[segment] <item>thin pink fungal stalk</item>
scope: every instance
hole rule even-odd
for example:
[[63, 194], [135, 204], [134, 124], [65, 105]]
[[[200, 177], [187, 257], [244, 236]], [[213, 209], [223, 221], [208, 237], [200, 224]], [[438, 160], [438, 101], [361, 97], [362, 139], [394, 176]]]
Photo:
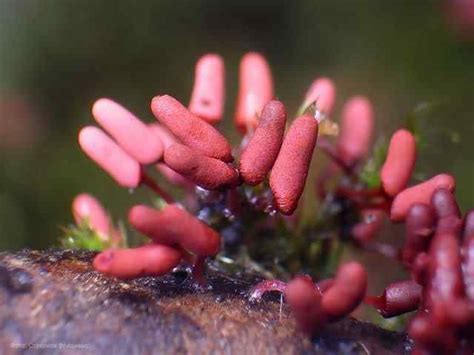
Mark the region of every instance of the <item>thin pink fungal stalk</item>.
[[337, 149], [341, 158], [349, 167], [366, 158], [370, 147], [373, 133], [374, 121], [374, 116], [372, 104], [368, 99], [362, 96], [356, 96], [346, 102], [343, 109], [340, 133], [337, 142]]
[[175, 248], [168, 246], [151, 243], [140, 247], [128, 249], [108, 249], [98, 254], [93, 261], [93, 265], [96, 270], [106, 275], [116, 277], [122, 279], [128, 279], [147, 276], [161, 276], [168, 273], [179, 264], [182, 254]]
[[254, 286], [250, 292], [249, 301], [257, 301], [261, 299], [265, 293], [272, 292], [277, 292], [284, 293], [286, 289], [287, 285], [285, 282], [274, 279], [269, 280], [265, 280], [260, 282], [255, 286]]
[[194, 191], [195, 184], [185, 177], [172, 169], [164, 163], [159, 163], [155, 165], [156, 170], [169, 182], [172, 184], [182, 188], [190, 192]]
[[368, 243], [373, 241], [383, 227], [384, 221], [386, 215], [384, 211], [379, 209], [370, 209], [361, 211], [361, 222], [357, 223], [351, 230], [351, 234], [355, 240], [361, 243]]
[[257, 126], [261, 112], [265, 104], [272, 100], [274, 96], [272, 74], [269, 65], [264, 57], [260, 53], [250, 52], [243, 56], [240, 63], [239, 74], [239, 88], [236, 106], [235, 120], [234, 121], [237, 128], [240, 132], [245, 133], [249, 131], [253, 131]]
[[174, 198], [167, 192], [149, 176], [146, 172], [142, 171], [141, 178], [141, 184], [145, 185], [146, 186], [160, 197], [167, 203], [170, 204], [175, 202]]
[[79, 137], [79, 143], [83, 152], [112, 177], [120, 186], [133, 189], [142, 184], [148, 186], [167, 202], [171, 203], [174, 201], [172, 197], [159, 187], [141, 168], [140, 164], [126, 153], [121, 147], [99, 128], [92, 126], [88, 126], [80, 130]]
[[305, 95], [304, 101], [302, 107], [306, 108], [315, 102], [317, 111], [316, 114], [321, 116], [317, 117], [319, 121], [327, 116], [331, 115], [334, 106], [336, 94], [335, 84], [328, 78], [318, 78], [313, 82], [308, 90]]
[[163, 148], [160, 138], [158, 140], [148, 126], [121, 105], [107, 98], [102, 98], [95, 102], [92, 109], [92, 113], [95, 119], [104, 130], [114, 138], [114, 139], [122, 148], [126, 152], [137, 161], [142, 164], [149, 164], [158, 161], [161, 157], [163, 152]]
[[196, 64], [195, 75], [195, 80], [189, 107], [190, 112], [202, 118], [211, 124], [217, 124], [222, 118], [224, 107], [225, 85], [225, 73], [224, 62], [221, 56], [214, 54], [207, 54], [200, 58]]
[[102, 240], [109, 241], [115, 231], [114, 230], [112, 222], [107, 212], [98, 200], [92, 195], [85, 193], [81, 193], [74, 198], [72, 205], [72, 213], [77, 224], [87, 223], [91, 229], [98, 233]]

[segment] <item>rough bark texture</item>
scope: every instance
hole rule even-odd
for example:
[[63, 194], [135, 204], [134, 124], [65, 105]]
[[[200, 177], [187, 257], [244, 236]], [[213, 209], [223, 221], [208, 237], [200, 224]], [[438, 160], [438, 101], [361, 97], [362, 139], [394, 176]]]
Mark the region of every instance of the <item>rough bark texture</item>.
[[213, 269], [208, 270], [208, 285], [205, 289], [196, 285], [185, 272], [179, 272], [160, 278], [144, 278], [128, 281], [105, 277], [92, 270], [91, 263], [93, 252], [52, 250], [42, 252], [25, 250], [17, 253], [0, 253], [0, 354], [52, 354], [90, 353], [113, 354], [180, 354], [184, 353], [215, 354], [227, 353], [244, 354], [314, 354], [398, 354], [405, 353], [408, 346], [404, 335], [383, 330], [369, 324], [349, 319], [330, 325], [312, 342], [296, 330], [294, 322], [285, 305], [280, 305], [279, 298], [268, 298], [258, 303], [248, 302], [248, 289], [259, 280], [250, 276], [239, 274], [231, 276]]

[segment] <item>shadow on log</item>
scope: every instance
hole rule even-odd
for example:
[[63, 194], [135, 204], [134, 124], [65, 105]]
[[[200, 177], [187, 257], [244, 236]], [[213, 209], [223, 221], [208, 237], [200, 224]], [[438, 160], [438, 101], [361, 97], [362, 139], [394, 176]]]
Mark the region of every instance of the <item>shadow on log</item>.
[[126, 281], [105, 277], [94, 271], [91, 266], [92, 252], [59, 250], [37, 251], [24, 250], [18, 253], [0, 253], [0, 354], [83, 354], [87, 353], [114, 354], [220, 354], [224, 353], [253, 354], [404, 354], [409, 344], [403, 334], [386, 331], [367, 323], [349, 319], [327, 326], [318, 338], [311, 341], [298, 332], [287, 307], [280, 304], [279, 298], [266, 297], [259, 303], [248, 302], [249, 289], [260, 279], [244, 274], [231, 275], [209, 268], [207, 276], [209, 283], [205, 289], [198, 287], [184, 270], [159, 278], [144, 278]]

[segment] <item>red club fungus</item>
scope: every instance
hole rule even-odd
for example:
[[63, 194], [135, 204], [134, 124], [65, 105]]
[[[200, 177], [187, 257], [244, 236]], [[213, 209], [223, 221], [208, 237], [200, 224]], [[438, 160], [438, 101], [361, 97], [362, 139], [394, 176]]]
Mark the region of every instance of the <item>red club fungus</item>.
[[155, 244], [151, 243], [140, 247], [129, 249], [109, 249], [97, 255], [93, 263], [95, 269], [104, 274], [117, 277], [122, 279], [126, 279], [147, 276], [160, 276], [170, 272], [173, 268], [177, 266], [181, 258], [181, 253], [174, 248], [168, 246]]
[[177, 244], [183, 248], [196, 255], [205, 256], [213, 256], [217, 254], [220, 248], [220, 237], [218, 233], [211, 228], [183, 209], [173, 204], [169, 204], [159, 211], [145, 206], [135, 206], [130, 210], [128, 218], [131, 225], [144, 234], [151, 238], [154, 242], [168, 244], [172, 245]]
[[156, 118], [164, 125], [179, 139], [185, 144], [191, 148], [195, 149], [207, 156], [229, 162], [233, 160], [231, 152], [231, 148], [226, 138], [219, 133], [215, 128], [190, 112], [178, 101], [174, 98], [168, 95], [154, 97], [151, 104], [152, 111]]
[[267, 176], [276, 160], [281, 147], [285, 130], [286, 120], [286, 111], [284, 106], [281, 102], [274, 100], [265, 105], [258, 126], [241, 154], [239, 170], [243, 180], [247, 184], [253, 186], [257, 185], [263, 182]]
[[176, 143], [165, 149], [164, 159], [165, 163], [173, 170], [179, 173], [197, 185], [209, 190], [213, 190], [227, 186], [233, 186], [237, 185], [239, 176], [237, 171], [231, 166], [220, 160], [207, 157], [179, 143]]
[[308, 115], [304, 115], [297, 118], [291, 125], [285, 137], [281, 148], [270, 175], [270, 185], [274, 196], [275, 206], [280, 212], [286, 215], [292, 214], [296, 208], [303, 191], [308, 173], [311, 160], [316, 143], [318, 134], [318, 123], [314, 118]]

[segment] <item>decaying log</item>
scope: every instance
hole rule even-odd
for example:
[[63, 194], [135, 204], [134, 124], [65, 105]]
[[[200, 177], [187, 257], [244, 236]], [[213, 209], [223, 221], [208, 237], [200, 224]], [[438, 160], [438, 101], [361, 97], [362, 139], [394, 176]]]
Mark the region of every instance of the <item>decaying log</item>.
[[208, 283], [206, 287], [199, 287], [186, 272], [180, 271], [161, 278], [144, 278], [126, 281], [105, 277], [94, 271], [91, 266], [92, 252], [60, 250], [36, 251], [25, 250], [15, 253], [0, 253], [0, 353], [5, 354], [77, 354], [94, 353], [109, 354], [212, 354], [232, 353], [239, 354], [294, 354], [298, 353], [359, 354], [403, 354], [408, 347], [404, 334], [386, 331], [369, 324], [349, 319], [327, 326], [319, 337], [311, 341], [295, 329], [295, 325], [286, 305], [279, 303], [279, 297], [267, 297], [261, 302], [253, 303], [248, 300], [249, 288], [259, 280], [254, 277], [243, 274], [232, 275], [210, 268], [207, 275]]

